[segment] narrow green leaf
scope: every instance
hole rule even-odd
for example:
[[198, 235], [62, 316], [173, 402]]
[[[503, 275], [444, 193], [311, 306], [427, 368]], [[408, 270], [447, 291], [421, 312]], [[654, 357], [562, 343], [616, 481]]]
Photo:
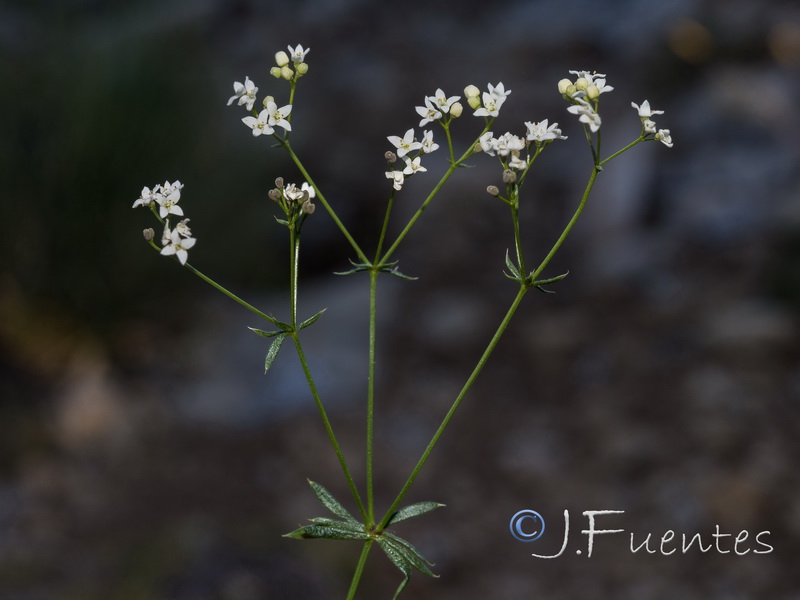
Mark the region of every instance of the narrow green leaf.
[[405, 507], [399, 510], [392, 515], [387, 523], [387, 527], [392, 524], [396, 523], [425, 514], [446, 505], [431, 501], [423, 501]]
[[541, 292], [547, 294], [553, 294], [557, 293], [555, 291], [546, 289], [539, 285], [534, 286]]
[[512, 275], [514, 275], [517, 280], [521, 277], [519, 270], [513, 263], [510, 258], [509, 254], [507, 249], [505, 257], [505, 263]]
[[339, 517], [353, 523], [359, 523], [347, 510], [344, 506], [340, 503], [321, 485], [313, 481], [309, 480], [310, 485], [315, 494], [324, 506], [334, 514]]
[[286, 220], [277, 218], [276, 216], [275, 218], [276, 222], [282, 225], [288, 226], [291, 224]]
[[382, 536], [377, 539], [377, 542], [387, 556], [403, 574], [404, 578], [393, 596], [393, 600], [397, 599], [409, 583], [413, 570], [412, 564], [405, 558], [404, 553], [399, 550], [390, 540]]
[[309, 326], [315, 322], [327, 309], [323, 309], [308, 319], [299, 324], [297, 328], [298, 330], [303, 329]]
[[434, 565], [424, 557], [412, 544], [401, 538], [390, 533], [384, 532], [383, 537], [400, 552], [402, 553], [405, 559], [421, 572], [432, 577], [439, 577], [431, 572], [428, 566]]
[[402, 273], [395, 267], [394, 268], [384, 271], [390, 274], [398, 277], [402, 279], [413, 281], [418, 279], [417, 277], [409, 276]]
[[538, 286], [542, 285], [546, 285], [556, 283], [564, 279], [569, 275], [569, 271], [555, 277], [543, 280], [539, 280], [532, 282], [532, 284]]
[[270, 346], [266, 355], [265, 362], [265, 373], [269, 370], [276, 358], [283, 342], [287, 336], [286, 332], [282, 332], [275, 337]]
[[370, 535], [363, 530], [359, 531], [353, 529], [350, 524], [331, 520], [331, 521], [325, 524], [315, 523], [301, 527], [282, 536], [295, 539], [326, 539], [349, 540], [365, 540], [370, 539]]
[[247, 327], [252, 331], [257, 334], [263, 337], [269, 338], [285, 333], [283, 330], [269, 331], [262, 330], [251, 327]]

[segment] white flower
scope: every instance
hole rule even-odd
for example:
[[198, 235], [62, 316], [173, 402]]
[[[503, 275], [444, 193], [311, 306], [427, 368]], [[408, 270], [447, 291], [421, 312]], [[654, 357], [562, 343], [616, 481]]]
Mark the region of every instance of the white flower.
[[427, 124], [441, 118], [443, 114], [434, 106], [429, 97], [426, 97], [424, 101], [425, 107], [419, 106], [415, 107], [416, 112], [423, 117], [419, 124], [419, 127], [423, 127]]
[[448, 114], [453, 103], [459, 100], [461, 96], [456, 96], [446, 97], [442, 89], [438, 88], [436, 91], [434, 96], [427, 97], [432, 103], [440, 109], [443, 114]]
[[662, 142], [666, 146], [670, 148], [674, 145], [673, 144], [669, 129], [660, 129], [655, 135], [655, 139]]
[[398, 191], [402, 189], [402, 186], [404, 182], [404, 176], [403, 172], [399, 171], [390, 171], [385, 172], [386, 178], [393, 180], [393, 185], [394, 189]]
[[422, 144], [414, 139], [414, 130], [412, 128], [407, 130], [402, 139], [398, 136], [387, 136], [388, 141], [394, 145], [397, 149], [397, 156], [402, 157], [410, 152], [421, 148]]
[[633, 108], [637, 109], [639, 117], [642, 119], [650, 119], [652, 116], [665, 113], [661, 110], [652, 110], [648, 100], [644, 100], [640, 106], [632, 102], [631, 105]]
[[148, 207], [152, 205], [156, 200], [160, 186], [156, 186], [152, 191], [147, 187], [143, 187], [142, 191], [139, 198], [134, 202], [132, 208], [135, 208], [139, 206], [144, 206]]
[[490, 156], [495, 156], [495, 140], [491, 131], [490, 131], [480, 136], [479, 140], [479, 144], [482, 150]]
[[425, 167], [421, 166], [421, 157], [418, 156], [412, 160], [406, 157], [404, 159], [406, 166], [402, 173], [405, 175], [411, 175], [417, 172], [426, 172], [427, 170]]
[[473, 116], [495, 117], [499, 116], [499, 110], [507, 97], [512, 91], [505, 91], [503, 83], [501, 82], [496, 85], [488, 84], [489, 91], [482, 94], [482, 106], [473, 112]]
[[291, 113], [292, 105], [286, 105], [280, 108], [279, 109], [274, 101], [268, 101], [264, 110], [268, 111], [268, 126], [279, 126], [283, 128], [287, 131], [291, 131], [291, 125], [285, 118]]
[[561, 135], [561, 131], [558, 127], [558, 123], [553, 123], [552, 125], [548, 125], [548, 120], [546, 119], [537, 123], [529, 122], [525, 122], [527, 129], [527, 134], [526, 139], [531, 141], [542, 142], [558, 139], [567, 139], [567, 136]]
[[492, 140], [493, 150], [500, 156], [506, 157], [510, 154], [519, 154], [520, 151], [525, 148], [525, 140], [508, 132], [499, 138]]
[[291, 60], [296, 64], [303, 63], [306, 55], [310, 52], [310, 48], [304, 49], [302, 45], [298, 44], [295, 48], [288, 46], [289, 54], [290, 52]]
[[649, 119], [642, 119], [643, 129], [644, 127], [645, 132], [654, 134], [656, 131], [656, 123]]
[[[595, 98], [601, 94], [613, 91], [613, 87], [606, 84], [605, 75], [594, 75], [599, 78], [593, 80], [588, 89], [586, 90], [590, 92], [589, 95]], [[592, 88], [596, 88], [593, 91]]]
[[514, 169], [520, 170], [524, 170], [528, 165], [526, 161], [520, 158], [518, 153], [514, 153], [508, 163], [509, 168]]
[[181, 216], [184, 214], [182, 208], [176, 204], [180, 201], [182, 184], [178, 181], [171, 185], [167, 180], [162, 188], [161, 192], [154, 196], [155, 200], [159, 205], [159, 214], [161, 218], [165, 218], [171, 214]]
[[594, 132], [598, 131], [601, 125], [601, 119], [598, 113], [596, 113], [591, 105], [581, 98], [574, 98], [578, 103], [567, 108], [568, 112], [579, 115], [579, 121], [589, 126], [590, 130]]
[[252, 129], [253, 136], [258, 136], [264, 134], [273, 134], [274, 130], [270, 125], [270, 112], [268, 108], [266, 108], [260, 112], [257, 118], [250, 116], [242, 118], [242, 122]]
[[238, 99], [238, 106], [244, 105], [248, 111], [251, 111], [255, 102], [258, 89], [250, 79], [246, 76], [244, 84], [238, 82], [234, 82], [234, 95], [229, 98], [227, 105], [230, 106], [234, 101]]
[[186, 238], [191, 238], [191, 231], [188, 225], [189, 220], [188, 218], [182, 220], [176, 225], [175, 229], [181, 237]]
[[[181, 223], [172, 231], [169, 227], [169, 221], [166, 221], [165, 228], [162, 237], [162, 242], [163, 246], [161, 250], [160, 254], [165, 256], [176, 255], [181, 265], [185, 265], [188, 258], [188, 250], [192, 248], [196, 243], [196, 239], [191, 237], [182, 237], [180, 232], [181, 228]], [[184, 226], [184, 229], [189, 229]]]
[[316, 193], [313, 187], [308, 184], [307, 182], [303, 182], [302, 186], [301, 187], [301, 192], [307, 192], [308, 194], [309, 199], [314, 198], [315, 198], [316, 194]]
[[439, 148], [439, 145], [433, 141], [433, 131], [423, 131], [423, 137], [421, 143], [421, 149], [423, 153], [428, 154], [433, 152]]

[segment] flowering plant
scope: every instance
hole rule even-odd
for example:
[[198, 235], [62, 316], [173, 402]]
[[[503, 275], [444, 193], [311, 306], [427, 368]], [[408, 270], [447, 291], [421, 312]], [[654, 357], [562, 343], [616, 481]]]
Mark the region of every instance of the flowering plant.
[[[641, 142], [656, 140], [671, 148], [672, 140], [669, 129], [658, 129], [652, 118], [664, 112], [651, 109], [649, 102], [632, 103], [643, 125], [637, 138], [605, 158], [601, 154], [602, 119], [599, 111], [601, 97], [613, 90], [604, 75], [587, 71], [569, 71], [575, 77], [562, 79], [556, 87], [568, 105], [567, 111], [578, 117], [591, 157], [591, 167], [584, 191], [573, 214], [544, 257], [535, 264], [526, 259], [519, 217], [521, 190], [536, 159], [553, 141], [566, 140], [558, 123], [547, 120], [524, 122], [524, 132], [496, 134], [492, 128], [511, 92], [501, 82], [482, 91], [472, 84], [464, 88], [464, 99], [480, 129], [473, 142], [457, 154], [450, 130], [466, 110], [460, 95], [448, 95], [439, 88], [416, 108], [421, 134], [410, 128], [402, 135], [386, 136], [392, 148], [385, 153], [388, 200], [376, 247], [369, 255], [357, 242], [305, 167], [290, 141], [295, 94], [299, 80], [309, 71], [305, 60], [310, 50], [299, 45], [277, 53], [270, 74], [288, 86], [288, 102], [280, 108], [272, 95], [263, 97], [260, 111], [256, 107], [258, 88], [250, 78], [234, 83], [234, 93], [227, 102], [242, 107], [249, 113], [241, 119], [254, 136], [268, 136], [291, 158], [299, 173], [300, 183], [288, 183], [280, 176], [267, 195], [281, 210], [276, 223], [287, 228], [290, 245], [289, 318], [285, 322], [254, 307], [196, 269], [188, 261], [188, 253], [196, 243], [185, 217], [173, 227], [169, 218], [185, 216], [179, 203], [184, 185], [179, 181], [144, 188], [132, 207], [148, 207], [164, 228], [160, 246], [156, 244], [154, 230], [146, 229], [143, 236], [161, 255], [172, 256], [184, 267], [268, 323], [269, 329], [249, 328], [255, 333], [270, 340], [265, 357], [265, 372], [271, 368], [284, 342], [291, 339], [310, 390], [358, 512], [357, 518], [321, 484], [310, 482], [312, 491], [333, 516], [318, 517], [285, 536], [298, 539], [321, 538], [359, 541], [363, 546], [346, 598], [354, 599], [371, 547], [378, 545], [404, 576], [394, 595], [395, 599], [406, 588], [414, 569], [432, 577], [431, 565], [413, 545], [389, 531], [395, 524], [430, 512], [444, 505], [430, 501], [401, 506], [406, 495], [530, 289], [552, 292], [547, 288], [567, 277], [567, 273], [551, 276], [544, 273], [582, 213], [598, 176], [608, 163]], [[416, 464], [392, 501], [380, 512], [376, 511], [373, 481], [373, 455], [375, 390], [377, 290], [380, 277], [387, 274], [407, 279], [393, 259], [402, 242], [453, 174], [481, 153], [500, 161], [503, 187], [488, 185], [487, 192], [510, 208], [513, 233], [513, 254], [506, 251], [504, 275], [515, 283], [517, 292], [502, 320]], [[349, 244], [356, 257], [344, 275], [366, 272], [369, 278], [369, 341], [366, 401], [366, 467], [364, 487], [357, 485], [336, 437], [303, 348], [301, 332], [323, 316], [324, 310], [301, 320], [297, 310], [301, 231], [306, 220], [314, 214], [318, 202]], [[433, 138], [437, 125], [444, 137], [439, 139], [448, 155], [448, 167], [392, 242], [388, 237], [393, 204], [409, 178], [426, 172], [425, 157], [441, 147]]]

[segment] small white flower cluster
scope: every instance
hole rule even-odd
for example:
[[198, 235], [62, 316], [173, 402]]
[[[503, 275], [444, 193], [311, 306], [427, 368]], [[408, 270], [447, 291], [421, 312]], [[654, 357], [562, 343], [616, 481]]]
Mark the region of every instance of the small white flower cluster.
[[547, 119], [540, 122], [524, 122], [528, 132], [523, 138], [508, 132], [499, 137], [495, 137], [491, 131], [485, 133], [479, 139], [479, 145], [482, 151], [491, 156], [499, 156], [505, 167], [517, 170], [524, 170], [529, 166], [531, 158], [530, 151], [524, 160], [521, 156], [522, 151], [530, 148], [533, 143], [538, 148], [549, 143], [554, 140], [559, 139], [563, 140], [568, 138], [562, 135], [557, 123], [549, 124]]
[[587, 125], [592, 133], [597, 132], [601, 125], [601, 119], [598, 110], [599, 97], [604, 93], [611, 92], [614, 88], [606, 84], [606, 75], [579, 70], [569, 72], [577, 77], [575, 81], [566, 78], [558, 81], [558, 91], [573, 104], [567, 110], [571, 113], [579, 116], [579, 121]]
[[[402, 138], [398, 136], [387, 136], [388, 141], [396, 148], [396, 152], [388, 152], [386, 156], [388, 161], [393, 164], [397, 158], [402, 158], [406, 167], [401, 170], [396, 170], [392, 166], [392, 170], [385, 173], [386, 177], [391, 180], [395, 190], [401, 190], [406, 177], [418, 172], [424, 172], [428, 170], [420, 164], [422, 155], [432, 153], [440, 147], [433, 141], [433, 132], [428, 130], [423, 131], [422, 139], [418, 140], [415, 136], [413, 128], [407, 130]], [[409, 154], [416, 151], [417, 155], [412, 158]]]
[[650, 105], [648, 100], [644, 100], [641, 105], [632, 102], [631, 106], [636, 109], [641, 120], [644, 132], [654, 135], [655, 139], [662, 142], [664, 145], [671, 148], [673, 145], [669, 129], [657, 129], [656, 124], [651, 117], [665, 113], [664, 111], [651, 109]]
[[494, 86], [488, 83], [488, 91], [481, 94], [480, 90], [476, 86], [472, 85], [467, 86], [464, 91], [468, 104], [474, 111], [473, 116], [495, 117], [499, 117], [499, 110], [506, 99], [511, 92], [511, 90], [506, 91], [502, 82]]
[[447, 97], [445, 93], [439, 87], [433, 96], [427, 96], [424, 100], [424, 106], [419, 106], [415, 107], [416, 112], [422, 117], [418, 127], [423, 127], [429, 123], [443, 118], [444, 115], [450, 114], [452, 118], [456, 118], [461, 115], [463, 108], [459, 102], [460, 96], [455, 96]]
[[158, 210], [159, 218], [166, 219], [165, 228], [162, 237], [162, 248], [160, 254], [165, 255], [176, 255], [182, 265], [186, 263], [188, 256], [187, 250], [195, 245], [196, 239], [192, 237], [187, 218], [180, 221], [174, 229], [170, 229], [169, 215], [183, 216], [184, 212], [178, 204], [181, 197], [181, 191], [184, 185], [177, 179], [173, 184], [167, 181], [162, 185], [157, 185], [152, 188], [144, 187], [139, 197], [133, 204], [132, 208], [147, 207], [154, 211]]
[[278, 177], [275, 181], [276, 187], [269, 191], [268, 196], [280, 205], [288, 217], [298, 214], [298, 211], [307, 215], [312, 214], [315, 210], [315, 205], [310, 201], [317, 196], [314, 188], [305, 181], [300, 187], [292, 183], [284, 185], [284, 181], [282, 177]]
[[[254, 115], [242, 118], [243, 123], [251, 128], [253, 136], [270, 135], [275, 134], [275, 127], [280, 127], [287, 131], [291, 131], [291, 126], [287, 118], [293, 109], [291, 103], [282, 107], [278, 107], [272, 96], [266, 96], [262, 103], [263, 109], [256, 115], [254, 108], [258, 89], [247, 75], [244, 83], [233, 82], [234, 95], [230, 97], [227, 103], [228, 107], [236, 101], [238, 106], [243, 106]], [[275, 56], [277, 66], [272, 68], [270, 72], [276, 77], [291, 80], [295, 80], [308, 72], [308, 66], [304, 61], [310, 49], [305, 49], [299, 43], [296, 47], [288, 46], [289, 54], [284, 51], [277, 52]], [[295, 72], [288, 66], [291, 61], [295, 66]]]

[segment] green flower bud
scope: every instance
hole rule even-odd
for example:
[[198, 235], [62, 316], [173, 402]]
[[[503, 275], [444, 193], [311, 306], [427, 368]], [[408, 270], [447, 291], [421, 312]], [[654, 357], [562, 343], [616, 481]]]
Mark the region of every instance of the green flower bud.
[[473, 96], [468, 98], [468, 105], [474, 110], [480, 108], [482, 104], [479, 96]]
[[282, 66], [280, 70], [281, 71], [280, 76], [284, 79], [288, 81], [292, 79], [294, 75], [293, 71], [290, 67], [286, 66]]
[[589, 84], [589, 81], [585, 78], [578, 78], [575, 83], [575, 85], [576, 89], [580, 91], [584, 91], [588, 88]]
[[302, 62], [296, 66], [297, 76], [300, 77], [304, 75], [308, 72], [309, 67], [307, 63]]
[[454, 118], [460, 117], [463, 111], [463, 106], [460, 102], [456, 102], [450, 106], [450, 115]]
[[600, 94], [599, 88], [596, 85], [592, 84], [586, 88], [587, 97], [591, 100], [594, 100], [598, 98]]
[[262, 105], [266, 109], [268, 102], [274, 102], [274, 97], [269, 95], [263, 99]]
[[270, 73], [273, 77], [277, 78], [281, 78], [282, 76], [282, 71], [281, 67], [273, 67], [270, 69]]
[[275, 60], [278, 67], [283, 67], [289, 64], [290, 60], [286, 52], [284, 51], [280, 51], [275, 54]]

